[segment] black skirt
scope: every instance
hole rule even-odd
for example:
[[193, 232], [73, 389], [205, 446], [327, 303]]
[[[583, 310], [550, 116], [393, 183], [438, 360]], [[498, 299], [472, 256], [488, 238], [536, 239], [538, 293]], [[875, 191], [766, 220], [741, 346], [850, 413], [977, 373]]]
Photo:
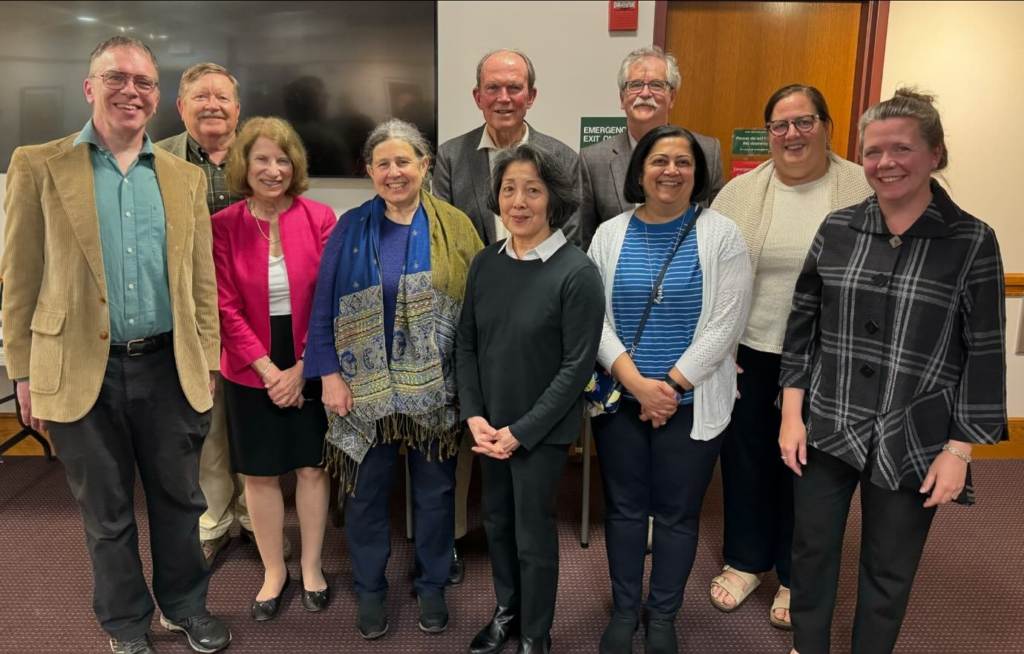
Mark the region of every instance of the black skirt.
[[[231, 468], [233, 472], [258, 476], [277, 476], [302, 467], [318, 467], [324, 464], [323, 450], [327, 424], [326, 414], [321, 400], [322, 387], [319, 380], [307, 380], [303, 390], [304, 404], [301, 409], [293, 407], [282, 409], [274, 405], [265, 389], [239, 385], [224, 378]], [[295, 363], [291, 315], [271, 316], [271, 360], [282, 370], [292, 367]]]

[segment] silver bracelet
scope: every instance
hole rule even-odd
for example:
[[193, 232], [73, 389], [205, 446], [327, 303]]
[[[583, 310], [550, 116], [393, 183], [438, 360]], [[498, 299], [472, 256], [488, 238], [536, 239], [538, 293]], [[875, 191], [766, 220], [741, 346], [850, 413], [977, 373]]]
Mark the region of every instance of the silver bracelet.
[[261, 373], [260, 374], [261, 379], [263, 379], [270, 366], [272, 365], [272, 361], [268, 361], [268, 363]]
[[961, 459], [967, 463], [971, 463], [972, 457], [969, 455], [962, 452], [954, 446], [947, 443], [942, 446], [942, 451], [947, 451], [957, 457]]

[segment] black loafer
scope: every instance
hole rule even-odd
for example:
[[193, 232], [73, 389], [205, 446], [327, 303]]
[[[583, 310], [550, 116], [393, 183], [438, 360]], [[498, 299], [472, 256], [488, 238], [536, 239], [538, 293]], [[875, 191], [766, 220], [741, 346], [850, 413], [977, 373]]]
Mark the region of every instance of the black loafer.
[[321, 590], [311, 591], [306, 589], [303, 583], [302, 598], [302, 605], [305, 610], [312, 612], [318, 612], [324, 609], [329, 602], [329, 586], [326, 582], [326, 576], [321, 569], [321, 575], [325, 580], [325, 587]]
[[388, 630], [389, 626], [382, 600], [375, 598], [361, 598], [358, 602], [357, 629], [361, 637], [368, 640], [372, 640], [383, 636]]
[[266, 621], [271, 619], [276, 616], [281, 606], [283, 596], [290, 583], [290, 576], [286, 576], [286, 579], [278, 595], [267, 600], [254, 600], [251, 607], [251, 616], [254, 621]]
[[427, 595], [418, 597], [419, 610], [418, 623], [419, 628], [424, 632], [433, 634], [440, 633], [446, 630], [449, 622], [449, 612], [445, 601], [443, 595]]
[[638, 616], [635, 612], [615, 611], [601, 637], [599, 647], [599, 654], [632, 654], [633, 637], [638, 628], [639, 622]]
[[518, 635], [519, 629], [518, 613], [510, 608], [497, 606], [491, 621], [475, 635], [471, 642], [469, 649], [470, 654], [495, 654], [501, 651], [511, 636]]
[[448, 577], [448, 584], [453, 586], [461, 584], [464, 580], [465, 576], [465, 563], [459, 555], [457, 546], [453, 548]]
[[656, 618], [649, 618], [646, 639], [645, 654], [678, 654], [679, 650], [678, 646], [678, 642], [673, 620]]
[[549, 654], [551, 650], [551, 639], [549, 634], [541, 638], [536, 638], [522, 637], [516, 654]]

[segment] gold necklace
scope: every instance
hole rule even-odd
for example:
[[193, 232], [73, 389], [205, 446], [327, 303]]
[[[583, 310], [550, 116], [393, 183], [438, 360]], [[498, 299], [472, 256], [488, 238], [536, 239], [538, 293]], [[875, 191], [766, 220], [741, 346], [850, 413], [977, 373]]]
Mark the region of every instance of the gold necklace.
[[[268, 241], [268, 243], [273, 244], [279, 242], [281, 238], [275, 239], [271, 239], [271, 237], [265, 233], [260, 224], [260, 220], [255, 210], [255, 206], [251, 200], [247, 200], [247, 206], [256, 223], [257, 227], [264, 239]], [[270, 227], [272, 234], [272, 226], [271, 229]]]

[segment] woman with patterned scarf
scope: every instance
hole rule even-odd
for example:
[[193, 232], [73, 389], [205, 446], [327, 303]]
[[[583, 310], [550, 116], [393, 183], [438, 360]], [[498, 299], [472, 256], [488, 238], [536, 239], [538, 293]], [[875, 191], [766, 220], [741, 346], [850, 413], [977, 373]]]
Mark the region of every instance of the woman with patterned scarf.
[[366, 640], [382, 636], [389, 629], [384, 604], [388, 589], [385, 571], [390, 553], [389, 498], [401, 444], [406, 446], [414, 494], [415, 544], [418, 575], [413, 584], [419, 600], [419, 628], [431, 634], [446, 630], [449, 614], [443, 597], [454, 540], [454, 485], [459, 426], [455, 397], [454, 337], [460, 315], [469, 265], [482, 244], [468, 216], [422, 189], [429, 165], [429, 143], [413, 124], [391, 118], [373, 129], [362, 152], [378, 195], [342, 216], [322, 255], [308, 338], [305, 368], [306, 378], [321, 377], [329, 424], [325, 454], [329, 470], [339, 477], [346, 492], [345, 519], [358, 604], [357, 630]]

